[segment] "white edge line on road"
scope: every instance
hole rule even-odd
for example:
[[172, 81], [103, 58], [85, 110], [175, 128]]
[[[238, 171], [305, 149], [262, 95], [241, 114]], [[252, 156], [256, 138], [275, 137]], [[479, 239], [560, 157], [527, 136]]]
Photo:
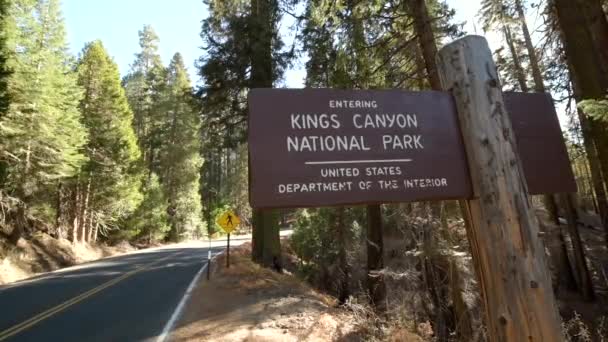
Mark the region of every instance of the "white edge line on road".
[[[155, 341], [157, 342], [166, 342], [177, 321], [182, 314], [185, 306], [193, 291], [197, 284], [199, 279], [203, 272], [208, 266], [210, 262], [206, 262], [200, 269], [194, 277], [190, 283], [179, 303], [173, 313], [170, 319], [164, 327], [162, 332]], [[211, 261], [220, 254], [224, 252], [222, 251], [211, 258]]]

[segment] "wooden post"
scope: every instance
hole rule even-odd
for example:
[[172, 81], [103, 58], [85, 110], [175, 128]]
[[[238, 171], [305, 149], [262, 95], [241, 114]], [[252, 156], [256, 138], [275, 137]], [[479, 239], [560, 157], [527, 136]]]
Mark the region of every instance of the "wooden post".
[[210, 276], [211, 258], [211, 249], [209, 249], [208, 252], [208, 260], [207, 265], [206, 276], [207, 280], [210, 280]]
[[230, 264], [230, 235], [232, 234], [228, 233], [227, 236], [227, 240], [226, 263], [226, 268], [229, 268]]
[[467, 36], [442, 48], [438, 54], [438, 64], [443, 88], [452, 92], [454, 97], [469, 165], [473, 189], [473, 198], [465, 202], [472, 223], [467, 230], [485, 307], [487, 329], [490, 341], [563, 341], [559, 317], [552, 290], [543, 248], [539, 236], [539, 227], [531, 208], [520, 159], [516, 151], [515, 138], [510, 120], [505, 108], [495, 63], [485, 38], [478, 36]]

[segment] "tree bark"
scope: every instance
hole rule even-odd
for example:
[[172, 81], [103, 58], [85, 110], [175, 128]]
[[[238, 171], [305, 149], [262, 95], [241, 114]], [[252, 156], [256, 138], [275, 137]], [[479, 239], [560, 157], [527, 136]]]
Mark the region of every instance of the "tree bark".
[[449, 272], [452, 302], [454, 307], [454, 312], [456, 333], [460, 341], [465, 342], [472, 341], [474, 338], [472, 321], [470, 313], [463, 296], [464, 291], [459, 269], [457, 264], [454, 260], [450, 260], [449, 268], [450, 272]]
[[435, 61], [435, 57], [437, 54], [437, 50], [436, 43], [431, 23], [425, 1], [423, 0], [411, 0], [411, 7], [414, 18], [414, 28], [419, 41], [428, 79], [432, 89], [437, 90], [441, 90], [441, 83], [437, 69], [437, 65]]
[[86, 241], [88, 242], [92, 242], [93, 232], [93, 216], [89, 211], [87, 226], [87, 236]]
[[91, 191], [91, 187], [92, 183], [91, 175], [90, 174], [87, 180], [87, 184], [83, 201], [82, 209], [82, 213], [80, 221], [80, 241], [84, 243], [87, 241], [87, 229], [89, 209], [89, 203]]
[[509, 48], [515, 69], [515, 72], [518, 83], [522, 92], [528, 92], [528, 88], [526, 79], [525, 75], [520, 59], [519, 55], [515, 46], [511, 32], [507, 24], [502, 23], [503, 34], [504, 34], [507, 45]]
[[593, 210], [597, 213], [599, 213], [599, 207], [596, 194], [595, 195], [594, 189], [591, 171], [589, 166], [588, 159], [587, 162], [584, 161], [579, 164], [582, 164], [581, 168], [583, 169], [581, 173], [586, 181], [587, 181], [587, 193], [592, 203], [590, 204], [593, 206]]
[[559, 296], [559, 290], [563, 285], [570, 291], [574, 291], [578, 290], [577, 283], [568, 255], [568, 249], [564, 235], [561, 231], [561, 227], [549, 221], [547, 226], [540, 216], [539, 219], [539, 228], [542, 234], [545, 245], [549, 252], [551, 264], [553, 271], [552, 283], [554, 287], [553, 289], [556, 296]]
[[[451, 261], [444, 262], [431, 258], [424, 261], [424, 267], [427, 273], [426, 280], [431, 282], [427, 285], [431, 298], [436, 300], [435, 306], [436, 326], [440, 327], [439, 335], [440, 339], [447, 336], [447, 322], [451, 320], [454, 322], [461, 322], [463, 326], [456, 326], [465, 336], [470, 329], [470, 317], [466, 305], [459, 305], [460, 303], [453, 302], [454, 305], [458, 305], [459, 312], [455, 310], [453, 314], [447, 309], [447, 303], [440, 303], [440, 301], [448, 300], [444, 290], [450, 287], [454, 290], [460, 290], [460, 284], [449, 284], [450, 281], [459, 281], [457, 276], [452, 277], [446, 276], [437, 277], [437, 273], [444, 274], [441, 270], [441, 265], [434, 265], [437, 261], [447, 266]], [[411, 0], [411, 10], [414, 17], [414, 28], [419, 41], [419, 45], [426, 70], [429, 84], [433, 90], [443, 90], [436, 60], [437, 52], [437, 46], [431, 22], [426, 4], [424, 0]], [[441, 220], [442, 229], [441, 232], [446, 236], [448, 232], [448, 227], [447, 216], [443, 213], [445, 206], [445, 202], [434, 202], [430, 204], [433, 215]], [[462, 299], [462, 293], [452, 293], [452, 300], [459, 301]], [[438, 248], [433, 243], [429, 248]], [[465, 225], [468, 225], [468, 220], [465, 216]], [[467, 215], [463, 211], [463, 216]], [[427, 251], [432, 254], [435, 252]], [[446, 238], [450, 244], [450, 240]]]
[[60, 239], [65, 238], [64, 233], [64, 229], [63, 225], [65, 212], [64, 214], [63, 191], [63, 181], [58, 183], [57, 191], [56, 214], [56, 218], [55, 227], [57, 234], [57, 238]]
[[431, 316], [431, 321], [434, 334], [437, 341], [447, 341], [450, 331], [453, 326], [450, 321], [452, 316], [449, 311], [448, 284], [448, 275], [445, 271], [448, 267], [449, 263], [446, 257], [441, 254], [437, 247], [433, 230], [434, 226], [431, 219], [435, 216], [432, 213], [432, 206], [429, 204], [428, 208], [431, 212], [427, 217], [429, 221], [424, 227], [422, 233], [422, 273], [427, 292], [433, 305], [434, 310]]
[[467, 230], [474, 259], [485, 306], [487, 330], [491, 341], [563, 341], [560, 321], [544, 256], [544, 248], [540, 240], [538, 223], [532, 211], [510, 120], [506, 112], [496, 67], [486, 40], [478, 36], [469, 36], [458, 40], [442, 48], [438, 56], [439, 67], [443, 87], [452, 91], [455, 99], [473, 186], [473, 199], [466, 201], [472, 224]]
[[71, 235], [70, 237], [72, 243], [78, 242], [78, 230], [80, 219], [80, 205], [81, 199], [80, 188], [80, 184], [78, 180], [74, 190], [73, 197], [73, 215]]
[[520, 23], [524, 38], [524, 40], [530, 63], [530, 67], [532, 70], [532, 74], [534, 82], [535, 90], [537, 92], [545, 92], [545, 89], [541, 70], [539, 61], [534, 47], [532, 41], [525, 16], [525, 11], [522, 4], [522, 0], [515, 0], [515, 7], [518, 14], [518, 18]]
[[577, 112], [583, 135], [583, 142], [590, 169], [592, 182], [597, 201], [598, 211], [605, 234], [605, 238], [608, 244], [608, 199], [604, 184], [604, 178], [602, 171], [601, 161], [599, 157], [593, 137], [592, 124], [581, 108], [577, 108]]
[[[596, 27], [604, 25], [596, 24], [592, 28], [587, 23], [589, 10], [578, 0], [555, 0], [554, 2], [563, 42], [573, 82], [575, 97], [577, 101], [590, 99], [594, 100], [603, 99], [608, 88], [608, 73], [604, 71], [606, 67], [602, 55], [595, 44], [600, 37], [596, 37], [602, 29]], [[589, 119], [588, 123], [589, 131], [596, 148], [603, 178], [603, 182], [607, 183], [608, 173], [608, 123]]]
[[578, 2], [582, 10], [585, 17], [584, 22], [581, 24], [588, 27], [595, 47], [595, 50], [598, 56], [603, 74], [608, 76], [608, 21], [600, 0], [572, 0]]
[[345, 304], [350, 295], [349, 285], [350, 275], [350, 269], [347, 258], [347, 231], [344, 220], [345, 212], [345, 207], [339, 207], [335, 209], [336, 218], [335, 222], [336, 226], [336, 232], [338, 243], [339, 274], [338, 295], [338, 300], [340, 304]]
[[[274, 79], [272, 49], [272, 41], [275, 23], [272, 13], [276, 6], [275, 0], [250, 0], [251, 7], [249, 37], [249, 43], [251, 47], [251, 71], [250, 88], [272, 88]], [[280, 234], [276, 215], [274, 210], [253, 209], [252, 257], [254, 261], [260, 262], [265, 266], [281, 270]]]
[[93, 242], [96, 242], [98, 237], [99, 225], [100, 224], [96, 223], [93, 228], [92, 239]]
[[[450, 284], [451, 281], [458, 281], [457, 275], [453, 277], [447, 276], [436, 263], [443, 263], [446, 268], [450, 261], [441, 262], [432, 256], [423, 260], [424, 273], [428, 291], [435, 308], [435, 317], [434, 324], [439, 341], [447, 338], [450, 326], [449, 321], [458, 322], [464, 325], [455, 327], [458, 334], [467, 335], [470, 328], [470, 317], [466, 305], [461, 305], [462, 293], [452, 292], [453, 304], [459, 307], [453, 313], [447, 310], [447, 288], [454, 290], [460, 290], [460, 284]], [[411, 0], [411, 10], [414, 17], [414, 28], [418, 39], [423, 61], [427, 72], [428, 81], [432, 90], [442, 90], [442, 87], [435, 58], [437, 54], [437, 47], [427, 7], [424, 0]], [[446, 202], [434, 202], [430, 204], [432, 214], [441, 220], [442, 233], [447, 234], [447, 217], [444, 212]], [[437, 249], [433, 244], [426, 249]], [[430, 255], [434, 255], [435, 251], [427, 250]], [[416, 62], [420, 67], [420, 61]], [[429, 238], [427, 242], [432, 243]]]
[[568, 218], [568, 228], [573, 248], [576, 263], [579, 274], [579, 287], [585, 300], [590, 301], [596, 299], [591, 276], [587, 264], [583, 245], [578, 228], [577, 223], [578, 220], [575, 202], [573, 196], [569, 194], [563, 194], [561, 197], [566, 214]]
[[384, 267], [383, 260], [384, 246], [383, 242], [381, 209], [380, 205], [367, 205], [367, 237], [366, 241], [367, 251], [367, 287], [371, 303], [378, 312], [382, 313], [386, 312], [386, 287], [383, 276], [380, 272]]
[[576, 281], [575, 274], [572, 268], [568, 254], [568, 249], [564, 235], [561, 231], [561, 227], [559, 227], [560, 231], [558, 235], [559, 243], [559, 253], [557, 257], [559, 258], [558, 266], [561, 266], [558, 277], [561, 279], [560, 283], [564, 284], [568, 290], [575, 291], [580, 290]]
[[[558, 205], [558, 201], [555, 195], [551, 194], [544, 194], [543, 199], [544, 205], [549, 214], [549, 219], [554, 223], [560, 246], [552, 250], [559, 255], [553, 259], [557, 262], [558, 274], [558, 280], [564, 281], [567, 288], [571, 289], [574, 287], [572, 283], [572, 275], [573, 273], [571, 264], [569, 260], [564, 236], [560, 227]], [[526, 49], [529, 57], [534, 83], [534, 91], [543, 93], [546, 91], [539, 60], [532, 42], [525, 16], [525, 12], [521, 0], [515, 0], [515, 6], [524, 37]], [[567, 224], [576, 226], [576, 221], [571, 221], [575, 217], [571, 215], [566, 215]], [[582, 270], [578, 269], [579, 274], [584, 274]], [[563, 210], [569, 210], [565, 206]]]
[[273, 269], [278, 272], [282, 272], [281, 244], [280, 243], [280, 228], [278, 222], [278, 214], [276, 210], [266, 210], [262, 212], [263, 218], [264, 235], [263, 238], [263, 260], [262, 265]]
[[8, 241], [15, 246], [16, 246], [21, 238], [25, 232], [25, 228], [27, 224], [27, 208], [25, 202], [20, 202], [22, 203], [18, 203], [17, 208], [15, 215], [16, 215], [13, 221], [13, 229], [8, 237]]
[[426, 82], [425, 72], [426, 68], [422, 54], [420, 44], [416, 44], [416, 46], [415, 61], [417, 70], [416, 74], [417, 76], [417, 82], [418, 90], [423, 90], [428, 89], [428, 88], [425, 82]]
[[[606, 62], [600, 49], [607, 49], [608, 47], [597, 47], [598, 41], [608, 39], [604, 37], [598, 37], [599, 32], [603, 32], [606, 20], [605, 16], [590, 25], [586, 22], [590, 14], [589, 9], [594, 7], [586, 7], [580, 0], [555, 0], [555, 11], [557, 15], [571, 75], [575, 97], [577, 101], [589, 99], [595, 100], [602, 99], [606, 94], [608, 87], [608, 76]], [[588, 156], [602, 222], [605, 232], [605, 242], [608, 246], [608, 209], [605, 191], [605, 186], [608, 176], [608, 124], [597, 120], [589, 120], [579, 107], [579, 117], [583, 132], [585, 148]], [[597, 159], [592, 158], [597, 151]], [[589, 0], [591, 4], [597, 0]]]

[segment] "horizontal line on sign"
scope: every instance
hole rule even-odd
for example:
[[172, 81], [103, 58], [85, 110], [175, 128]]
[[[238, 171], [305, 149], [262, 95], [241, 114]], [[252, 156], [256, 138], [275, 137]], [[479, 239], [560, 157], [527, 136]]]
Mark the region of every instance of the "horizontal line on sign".
[[406, 162], [410, 162], [414, 160], [410, 159], [386, 159], [384, 160], [353, 160], [331, 161], [309, 161], [304, 163], [307, 165], [315, 165], [336, 164], [348, 164], [371, 163], [385, 163]]

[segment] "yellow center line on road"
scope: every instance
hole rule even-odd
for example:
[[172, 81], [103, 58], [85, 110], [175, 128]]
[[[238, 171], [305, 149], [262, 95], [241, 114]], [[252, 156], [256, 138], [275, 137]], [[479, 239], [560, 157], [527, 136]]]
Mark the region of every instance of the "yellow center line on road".
[[82, 301], [107, 288], [112, 286], [125, 279], [148, 268], [153, 265], [161, 262], [181, 252], [175, 253], [154, 261], [122, 275], [88, 291], [77, 296], [34, 316], [27, 320], [13, 326], [1, 332], [0, 333], [0, 341], [3, 341], [10, 337], [15, 335], [52, 316]]

